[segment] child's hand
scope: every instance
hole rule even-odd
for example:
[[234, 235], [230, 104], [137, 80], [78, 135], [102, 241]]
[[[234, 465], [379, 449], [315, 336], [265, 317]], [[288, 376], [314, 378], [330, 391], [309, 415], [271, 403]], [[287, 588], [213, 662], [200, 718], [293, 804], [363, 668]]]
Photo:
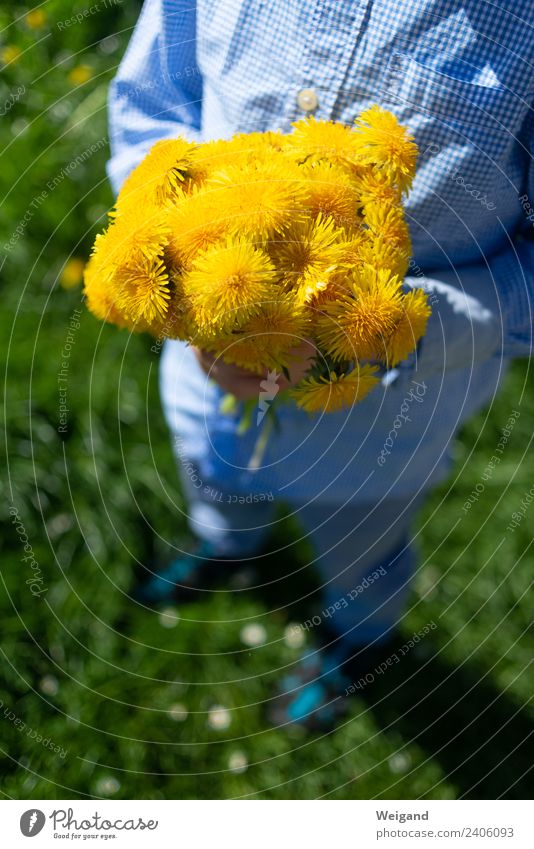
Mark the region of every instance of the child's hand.
[[[205, 373], [227, 392], [232, 394], [239, 400], [245, 400], [259, 396], [261, 389], [260, 383], [267, 377], [267, 369], [260, 375], [232, 364], [228, 364], [214, 354], [192, 346], [198, 361]], [[315, 346], [310, 342], [305, 340], [292, 350], [292, 361], [289, 367], [290, 381], [281, 373], [277, 373], [276, 382], [281, 390], [298, 383], [305, 374], [310, 365], [309, 360], [315, 356]]]

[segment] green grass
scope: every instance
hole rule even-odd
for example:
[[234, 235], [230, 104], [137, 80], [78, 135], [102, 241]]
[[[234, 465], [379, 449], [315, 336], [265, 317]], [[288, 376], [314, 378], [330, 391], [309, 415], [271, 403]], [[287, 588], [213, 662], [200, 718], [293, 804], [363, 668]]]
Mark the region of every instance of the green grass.
[[[68, 42], [55, 25], [87, 5], [59, 0], [47, 4], [48, 21], [42, 31], [30, 31], [24, 22], [11, 23], [16, 9], [0, 12], [1, 48], [13, 43], [28, 51], [2, 72], [0, 104], [21, 86], [25, 93], [2, 120], [2, 196], [1, 243], [6, 244], [29, 208], [34, 213], [3, 264], [0, 321], [5, 344], [7, 472], [2, 499], [2, 539], [0, 708], [1, 788], [5, 798], [124, 798], [389, 798], [526, 797], [531, 791], [533, 627], [528, 592], [531, 581], [533, 505], [513, 534], [505, 528], [533, 481], [529, 455], [534, 407], [533, 381], [525, 361], [514, 364], [490, 413], [482, 412], [460, 435], [453, 486], [445, 485], [427, 503], [420, 523], [422, 563], [403, 630], [406, 637], [432, 620], [439, 624], [422, 645], [353, 701], [350, 719], [329, 736], [308, 738], [298, 730], [274, 731], [263, 722], [262, 703], [272, 694], [277, 668], [291, 663], [299, 654], [282, 640], [286, 623], [307, 617], [303, 606], [275, 614], [280, 582], [269, 591], [221, 595], [181, 609], [181, 620], [172, 629], [128, 598], [137, 567], [165, 549], [161, 540], [184, 541], [187, 535], [175, 509], [181, 498], [157, 393], [157, 360], [147, 339], [100, 326], [85, 310], [74, 336], [68, 368], [68, 427], [60, 435], [57, 375], [73, 309], [81, 308], [81, 289], [63, 290], [57, 279], [70, 256], [85, 257], [112, 198], [104, 177], [106, 125], [106, 86], [125, 47], [137, 12], [132, 3], [108, 8], [69, 29]], [[479, 501], [465, 514], [461, 507], [479, 481], [512, 409], [522, 410], [502, 459]], [[32, 596], [25, 581], [31, 573], [8, 510], [16, 507], [48, 591], [40, 598]], [[244, 646], [239, 633], [246, 622], [259, 622], [267, 628], [268, 644], [254, 650]], [[221, 732], [207, 727], [207, 711], [217, 703], [231, 710], [231, 725]], [[98, 149], [50, 191], [45, 186], [93, 143]], [[282, 577], [291, 557], [301, 562], [307, 553], [296, 546], [284, 563], [273, 557], [266, 567], [272, 577]], [[91, 80], [76, 88], [67, 73], [81, 63], [91, 66]], [[32, 739], [28, 729], [67, 751], [64, 757]], [[187, 719], [178, 723], [170, 710], [178, 704], [187, 707]], [[280, 541], [290, 541], [293, 528], [284, 520], [278, 532]], [[249, 766], [243, 771], [229, 769], [243, 755]], [[9, 716], [9, 711], [26, 724], [23, 730]]]

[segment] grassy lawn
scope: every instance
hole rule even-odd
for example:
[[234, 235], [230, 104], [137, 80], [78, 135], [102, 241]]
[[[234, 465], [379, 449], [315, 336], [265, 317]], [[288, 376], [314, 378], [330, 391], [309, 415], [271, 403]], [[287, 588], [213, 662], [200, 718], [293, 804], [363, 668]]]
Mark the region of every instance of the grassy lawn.
[[[287, 623], [303, 621], [309, 611], [299, 605], [277, 614], [279, 583], [261, 592], [222, 593], [162, 615], [145, 610], [128, 599], [138, 565], [165, 553], [164, 539], [182, 543], [187, 535], [175, 507], [181, 500], [167, 433], [159, 409], [156, 358], [149, 339], [101, 326], [83, 307], [76, 260], [84, 259], [113, 199], [103, 171], [107, 157], [106, 88], [126, 45], [137, 14], [136, 4], [108, 4], [65, 29], [57, 26], [91, 4], [54, 0], [45, 4], [46, 20], [16, 18], [25, 10], [6, 4], [0, 14], [0, 105], [5, 111], [1, 126], [1, 319], [5, 373], [6, 469], [2, 498], [0, 725], [1, 791], [6, 798], [361, 798], [527, 797], [532, 793], [532, 662], [534, 642], [531, 600], [533, 504], [513, 531], [506, 528], [534, 481], [531, 449], [534, 383], [526, 361], [513, 364], [499, 399], [464, 430], [458, 443], [455, 475], [429, 501], [420, 520], [422, 564], [402, 631], [407, 638], [432, 620], [439, 626], [399, 663], [353, 700], [350, 718], [331, 735], [308, 738], [298, 730], [276, 731], [265, 726], [261, 705], [272, 693], [276, 670], [291, 663], [300, 651], [287, 638]], [[500, 464], [468, 511], [461, 508], [480, 481], [513, 409], [520, 411]], [[298, 545], [267, 565], [274, 579], [307, 555]], [[242, 628], [253, 622], [266, 628], [266, 643], [256, 648], [243, 643]], [[23, 559], [26, 536], [39, 571], [41, 596], [30, 592], [31, 561]], [[284, 520], [277, 541], [288, 543], [294, 529]], [[59, 385], [66, 387], [67, 413], [60, 410]]]

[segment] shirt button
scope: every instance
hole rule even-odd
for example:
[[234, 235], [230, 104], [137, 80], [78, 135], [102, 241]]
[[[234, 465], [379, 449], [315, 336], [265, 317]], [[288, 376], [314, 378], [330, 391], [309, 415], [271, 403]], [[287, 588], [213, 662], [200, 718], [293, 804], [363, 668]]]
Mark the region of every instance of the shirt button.
[[298, 92], [297, 99], [297, 103], [300, 108], [305, 111], [308, 112], [314, 111], [318, 106], [318, 98], [316, 93], [313, 89], [307, 88]]

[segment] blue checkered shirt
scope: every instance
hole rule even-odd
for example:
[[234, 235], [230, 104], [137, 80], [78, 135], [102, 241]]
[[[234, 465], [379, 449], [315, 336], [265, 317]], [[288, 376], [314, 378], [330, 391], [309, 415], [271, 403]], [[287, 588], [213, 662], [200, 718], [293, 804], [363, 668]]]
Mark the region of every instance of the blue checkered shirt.
[[179, 135], [200, 141], [254, 130], [287, 129], [305, 113], [350, 124], [361, 110], [376, 102], [389, 109], [413, 132], [420, 150], [416, 180], [405, 205], [414, 246], [407, 286], [424, 286], [434, 307], [427, 334], [409, 360], [385, 375], [382, 385], [352, 410], [313, 418], [289, 405], [281, 411], [279, 432], [269, 443], [264, 466], [254, 474], [246, 467], [257, 433], [236, 435], [237, 418], [219, 414], [220, 390], [205, 380], [182, 343], [168, 343], [163, 362], [162, 397], [169, 421], [206, 484], [242, 492], [273, 492], [289, 499], [316, 498], [338, 502], [408, 495], [442, 480], [450, 468], [450, 444], [461, 422], [493, 397], [510, 357], [530, 355], [532, 340], [532, 296], [534, 292], [534, 171], [532, 167], [534, 71], [534, 6], [503, 0], [497, 4], [479, 0], [410, 0], [197, 0], [147, 0], [110, 92], [111, 157], [108, 173], [115, 190], [157, 139]]

